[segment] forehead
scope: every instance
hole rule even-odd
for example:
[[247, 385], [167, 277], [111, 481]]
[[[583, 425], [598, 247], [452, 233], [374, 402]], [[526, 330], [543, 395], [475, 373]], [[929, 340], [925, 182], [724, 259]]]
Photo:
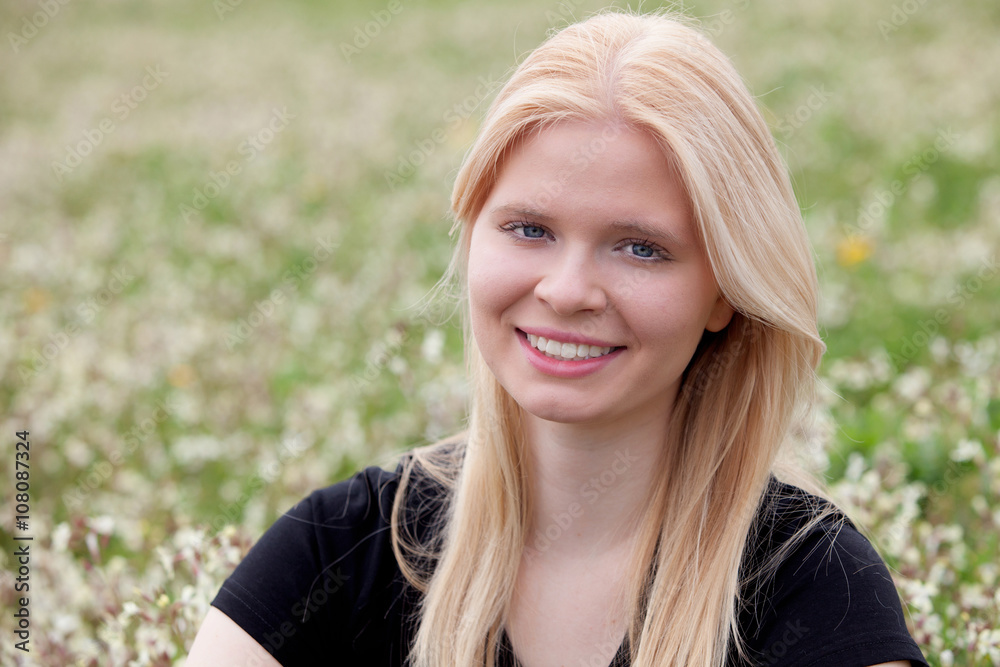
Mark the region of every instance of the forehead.
[[611, 169], [620, 172], [637, 171], [645, 169], [673, 171], [668, 156], [650, 133], [630, 127], [619, 121], [586, 121], [574, 120], [560, 122], [539, 128], [529, 133], [518, 142], [509, 157], [508, 162], [543, 162], [571, 168], [574, 173], [586, 174], [590, 171]]

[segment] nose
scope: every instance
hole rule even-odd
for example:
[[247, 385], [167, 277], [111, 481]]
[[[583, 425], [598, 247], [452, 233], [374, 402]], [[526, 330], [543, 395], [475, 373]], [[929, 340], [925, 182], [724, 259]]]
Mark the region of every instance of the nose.
[[600, 274], [594, 262], [588, 260], [584, 253], [564, 251], [547, 267], [543, 269], [541, 277], [536, 284], [534, 291], [535, 297], [544, 302], [558, 315], [568, 316], [581, 312], [601, 313], [608, 307], [607, 294], [603, 286]]

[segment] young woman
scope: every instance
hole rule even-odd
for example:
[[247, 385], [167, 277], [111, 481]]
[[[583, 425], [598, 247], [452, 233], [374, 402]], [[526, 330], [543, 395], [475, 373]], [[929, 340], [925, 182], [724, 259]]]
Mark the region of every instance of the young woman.
[[926, 664], [909, 634], [889, 572], [869, 543], [831, 503], [802, 490], [806, 478], [780, 461], [779, 450], [794, 440], [796, 415], [808, 405], [823, 347], [816, 328], [816, 272], [788, 175], [755, 102], [728, 60], [697, 31], [665, 16], [605, 13], [560, 31], [526, 58], [495, 100], [457, 178], [452, 200], [459, 238], [449, 277], [457, 279], [465, 309], [472, 401], [467, 432], [407, 454], [393, 474], [375, 467], [311, 495], [274, 524], [223, 586], [193, 646], [187, 665], [386, 665], [661, 666]]

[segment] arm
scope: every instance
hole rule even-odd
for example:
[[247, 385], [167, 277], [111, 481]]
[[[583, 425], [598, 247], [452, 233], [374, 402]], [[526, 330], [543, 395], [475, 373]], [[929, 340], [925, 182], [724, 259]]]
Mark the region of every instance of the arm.
[[359, 641], [363, 651], [381, 651], [388, 655], [402, 650], [400, 641], [383, 641], [384, 633], [403, 636], [403, 585], [394, 578], [400, 574], [391, 546], [389, 525], [381, 508], [390, 508], [398, 477], [374, 466], [336, 484], [314, 492], [287, 511], [257, 541], [221, 587], [190, 649], [189, 667], [269, 667], [312, 664], [317, 655], [336, 654], [343, 664], [391, 664], [380, 657], [366, 663], [350, 661]]
[[197, 634], [186, 662], [186, 667], [281, 667], [265, 648], [258, 643], [238, 625], [216, 607], [211, 607]]

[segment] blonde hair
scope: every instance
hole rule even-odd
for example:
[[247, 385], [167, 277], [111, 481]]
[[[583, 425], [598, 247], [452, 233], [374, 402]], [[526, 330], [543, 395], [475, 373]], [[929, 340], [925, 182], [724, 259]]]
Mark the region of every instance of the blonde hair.
[[[719, 289], [736, 312], [728, 326], [718, 333], [706, 332], [683, 377], [648, 512], [643, 518], [626, 598], [632, 616], [628, 635], [632, 664], [638, 666], [721, 666], [733, 643], [743, 653], [737, 629], [738, 606], [749, 582], [776, 568], [744, 569], [744, 552], [783, 442], [789, 439], [798, 409], [810, 402], [816, 367], [825, 349], [816, 328], [817, 281], [810, 248], [786, 169], [752, 96], [728, 59], [695, 29], [668, 15], [608, 12], [562, 29], [528, 56], [497, 95], [455, 181], [452, 204], [459, 240], [447, 278], [463, 287], [471, 228], [515, 145], [530, 133], [566, 120], [614, 121], [653, 136], [674, 161], [691, 201], [694, 219]], [[472, 391], [468, 431], [414, 453], [405, 467], [393, 514], [393, 547], [404, 574], [424, 595], [410, 662], [416, 667], [493, 665], [527, 535], [530, 502], [521, 409], [491, 374], [470, 335], [466, 309], [466, 356]], [[432, 542], [417, 540], [402, 509], [417, 469], [447, 488], [447, 500]]]

